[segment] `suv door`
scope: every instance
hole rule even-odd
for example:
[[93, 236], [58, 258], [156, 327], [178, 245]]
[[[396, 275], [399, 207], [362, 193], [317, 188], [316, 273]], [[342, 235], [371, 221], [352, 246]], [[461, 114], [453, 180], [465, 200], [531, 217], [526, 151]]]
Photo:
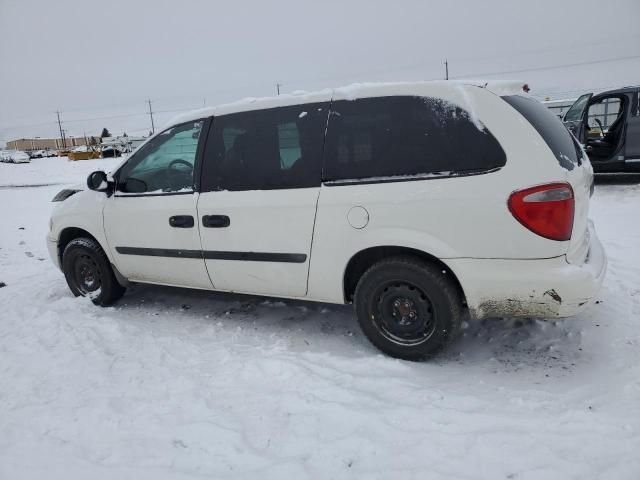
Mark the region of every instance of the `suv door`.
[[295, 297], [306, 295], [308, 270], [317, 201], [319, 193], [323, 142], [329, 108], [328, 102], [307, 104], [230, 114], [214, 118], [206, 148], [198, 210], [203, 253], [208, 271], [217, 290]]
[[624, 155], [628, 167], [640, 170], [640, 91], [636, 91], [633, 96], [631, 112], [628, 118], [626, 137], [626, 142]]
[[592, 93], [582, 95], [578, 98], [565, 114], [563, 121], [569, 129], [580, 142], [585, 143], [586, 141], [586, 137], [585, 126], [583, 120], [585, 112], [593, 95]]
[[198, 120], [174, 126], [162, 132], [135, 152], [123, 166], [115, 173], [116, 187], [114, 194], [107, 200], [104, 210], [104, 225], [106, 237], [119, 271], [130, 280], [135, 281], [208, 289], [212, 288], [202, 257], [196, 214], [198, 195], [194, 188], [194, 172], [197, 171], [199, 146], [202, 142], [200, 133], [208, 121]]

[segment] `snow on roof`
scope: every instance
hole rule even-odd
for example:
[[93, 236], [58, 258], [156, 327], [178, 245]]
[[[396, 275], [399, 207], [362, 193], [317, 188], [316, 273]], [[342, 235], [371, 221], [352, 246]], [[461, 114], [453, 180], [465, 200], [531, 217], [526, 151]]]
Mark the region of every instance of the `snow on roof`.
[[369, 83], [357, 83], [332, 89], [326, 89], [310, 92], [299, 90], [289, 94], [282, 94], [278, 96], [254, 98], [250, 97], [226, 104], [194, 110], [174, 117], [167, 125], [168, 126], [217, 115], [221, 115], [238, 112], [302, 104], [328, 101], [335, 97], [346, 99], [354, 99], [362, 97], [393, 95], [405, 92], [413, 87], [422, 90], [432, 88], [437, 91], [444, 88], [459, 89], [470, 86], [483, 88], [497, 95], [506, 95], [522, 93], [528, 91], [528, 87], [524, 81], [505, 80], [501, 81], [489, 80], [441, 80], [439, 81], [405, 82]]

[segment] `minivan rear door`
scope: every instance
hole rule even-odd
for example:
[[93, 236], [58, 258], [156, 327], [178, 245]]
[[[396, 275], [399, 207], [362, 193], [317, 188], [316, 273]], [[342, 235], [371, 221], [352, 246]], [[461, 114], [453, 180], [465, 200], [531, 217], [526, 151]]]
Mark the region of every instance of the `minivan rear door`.
[[565, 114], [563, 121], [567, 127], [575, 136], [578, 139], [583, 143], [585, 142], [584, 122], [583, 120], [585, 112], [594, 93], [588, 93], [579, 97], [573, 104]]
[[581, 160], [574, 169], [567, 171], [568, 182], [572, 185], [575, 203], [574, 220], [572, 234], [567, 255], [567, 260], [573, 264], [580, 264], [584, 263], [587, 257], [589, 249], [590, 241], [588, 229], [589, 203], [594, 181], [593, 174], [593, 170], [585, 154], [580, 147], [579, 153], [583, 155]]
[[[581, 264], [585, 261], [589, 247], [588, 221], [589, 203], [593, 182], [593, 170], [579, 142], [558, 118], [549, 109], [539, 102], [533, 99], [519, 95], [501, 97], [528, 120], [541, 136], [556, 158], [559, 165], [565, 172], [565, 178], [572, 187], [574, 196], [574, 218], [572, 234], [567, 253], [567, 260], [571, 263]], [[583, 112], [592, 94], [588, 94], [579, 98], [572, 109], [582, 100], [583, 106], [578, 106]]]

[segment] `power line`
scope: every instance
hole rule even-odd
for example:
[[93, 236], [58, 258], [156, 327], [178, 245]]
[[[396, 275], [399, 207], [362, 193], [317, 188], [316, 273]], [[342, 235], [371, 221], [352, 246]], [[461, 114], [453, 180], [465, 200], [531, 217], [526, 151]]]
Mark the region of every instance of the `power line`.
[[[639, 59], [640, 55], [632, 55], [630, 56], [624, 56], [586, 61], [542, 66], [519, 69], [477, 73], [470, 73], [449, 77], [448, 72], [448, 59], [445, 59], [445, 79], [454, 78], [460, 79], [463, 78], [489, 76], [517, 73], [524, 73], [528, 72], [549, 70], [579, 66], [590, 65], [637, 59]], [[137, 113], [114, 115], [109, 115], [69, 120], [64, 123], [74, 123], [106, 119], [125, 118], [146, 115], [150, 116], [152, 132], [155, 133], [155, 124], [153, 116], [152, 103], [148, 98], [149, 109], [148, 113]], [[58, 112], [56, 112], [58, 116], [58, 122], [44, 122], [36, 124], [23, 125], [1, 128], [0, 131], [8, 131], [54, 124], [58, 123], [59, 130], [62, 130]], [[594, 87], [562, 92], [550, 92], [556, 95], [574, 93], [578, 93], [583, 91], [604, 89], [617, 87], [615, 85], [602, 87]], [[191, 108], [181, 108], [179, 109], [159, 110], [154, 113], [169, 113], [188, 111]], [[276, 93], [280, 95], [280, 88], [284, 85], [281, 83], [276, 83]], [[400, 68], [395, 71], [401, 71], [404, 69]], [[228, 91], [231, 89], [227, 89], [223, 91]]]
[[578, 66], [590, 65], [604, 63], [609, 63], [619, 61], [635, 59], [640, 59], [640, 55], [636, 55], [632, 56], [620, 57], [596, 60], [580, 62], [560, 64], [547, 66], [535, 67], [527, 68], [516, 70], [498, 71], [494, 72], [472, 73], [454, 77], [452, 78], [467, 78], [473, 76], [489, 76], [514, 73], [520, 73], [527, 72], [548, 70]]

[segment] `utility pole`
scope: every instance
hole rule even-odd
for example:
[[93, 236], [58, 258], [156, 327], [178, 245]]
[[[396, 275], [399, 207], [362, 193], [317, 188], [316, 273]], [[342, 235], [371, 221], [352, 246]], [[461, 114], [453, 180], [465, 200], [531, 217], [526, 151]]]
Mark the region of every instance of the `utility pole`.
[[279, 97], [280, 93], [280, 87], [284, 85], [280, 83], [276, 83], [276, 88], [277, 94]]
[[445, 80], [449, 80], [448, 64], [448, 60], [446, 58], [444, 63], [445, 67]]
[[59, 126], [60, 137], [62, 142], [62, 147], [65, 148], [66, 148], [66, 144], [62, 127], [61, 128], [60, 112], [58, 111], [56, 111], [58, 124]]
[[151, 120], [152, 134], [156, 133], [155, 132], [154, 122], [152, 109], [151, 105], [152, 103], [150, 99], [148, 99], [149, 110], [150, 120]]

